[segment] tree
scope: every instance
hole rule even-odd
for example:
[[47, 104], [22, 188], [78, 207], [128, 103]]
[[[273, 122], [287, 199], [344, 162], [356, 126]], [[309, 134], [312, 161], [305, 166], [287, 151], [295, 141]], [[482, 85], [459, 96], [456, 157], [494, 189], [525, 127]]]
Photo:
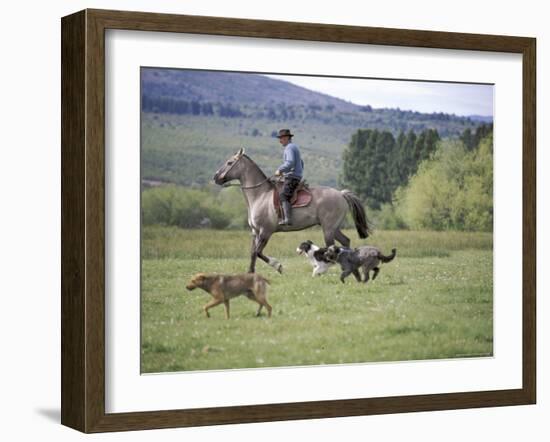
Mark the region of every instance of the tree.
[[201, 107], [201, 113], [204, 115], [213, 115], [213, 107], [211, 103], [203, 103]]
[[191, 104], [191, 111], [193, 115], [199, 115], [200, 113], [201, 107], [200, 103], [196, 101], [192, 101]]
[[396, 182], [391, 176], [391, 167], [394, 162], [395, 148], [396, 144], [393, 136], [390, 132], [367, 129], [368, 130], [359, 130], [352, 136], [352, 140], [343, 154], [343, 171], [341, 179], [342, 184], [359, 195], [371, 207], [377, 209], [385, 202], [389, 202]]
[[432, 129], [424, 130], [418, 137], [412, 130], [406, 135], [402, 131], [396, 141], [391, 132], [368, 129], [366, 130], [359, 130], [353, 135], [350, 143], [343, 155], [343, 171], [341, 179], [341, 183], [357, 193], [372, 209], [379, 209], [383, 203], [391, 203], [393, 194], [398, 187], [406, 185], [409, 179], [417, 170], [420, 163], [430, 157], [436, 149], [440, 139], [436, 130]]
[[404, 173], [402, 182], [403, 184], [407, 182], [408, 178], [416, 172], [416, 162], [414, 157], [415, 147], [417, 140], [416, 133], [410, 130], [407, 135], [404, 146], [403, 159], [402, 167], [404, 168]]
[[343, 153], [343, 169], [341, 179], [341, 184], [358, 194], [362, 198], [364, 199], [366, 195], [363, 184], [365, 171], [366, 167], [365, 160], [366, 155], [364, 153], [366, 146], [366, 142], [372, 132], [371, 130], [361, 130], [361, 129], [354, 133], [348, 146]]
[[460, 139], [464, 145], [466, 149], [470, 151], [473, 150], [474, 144], [474, 140], [470, 128], [466, 128], [468, 129], [465, 129], [460, 137]]

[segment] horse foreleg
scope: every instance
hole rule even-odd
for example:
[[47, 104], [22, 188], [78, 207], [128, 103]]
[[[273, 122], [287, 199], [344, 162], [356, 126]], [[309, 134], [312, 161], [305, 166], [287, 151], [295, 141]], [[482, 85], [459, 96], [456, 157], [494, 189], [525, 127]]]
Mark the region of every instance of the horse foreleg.
[[249, 273], [255, 273], [255, 267], [257, 256], [258, 256], [256, 243], [257, 237], [258, 236], [254, 235], [252, 241], [250, 259], [251, 257], [249, 269]]
[[280, 273], [282, 273], [283, 268], [281, 263], [276, 259], [272, 257], [267, 256], [263, 254], [263, 250], [266, 246], [269, 240], [269, 237], [259, 237], [256, 247], [256, 252], [258, 257], [271, 266]]
[[283, 267], [281, 263], [276, 259], [272, 257], [267, 256], [260, 253], [258, 256], [268, 264], [274, 268], [278, 272], [282, 274], [283, 272]]

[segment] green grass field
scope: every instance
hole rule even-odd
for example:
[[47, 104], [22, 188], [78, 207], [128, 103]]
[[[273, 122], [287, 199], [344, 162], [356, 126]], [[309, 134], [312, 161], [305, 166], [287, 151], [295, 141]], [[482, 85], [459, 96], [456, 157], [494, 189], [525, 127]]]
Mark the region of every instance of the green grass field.
[[[239, 273], [248, 270], [250, 235], [244, 231], [186, 230], [164, 227], [144, 227], [142, 241], [142, 329], [141, 368], [144, 373], [177, 371], [394, 361], [484, 356], [493, 355], [493, 286], [492, 233], [377, 231], [366, 243], [380, 247], [387, 255], [393, 246], [397, 248], [397, 257], [392, 262], [382, 265], [377, 279], [366, 284], [358, 284], [351, 275], [343, 285], [338, 278], [339, 270], [336, 266], [323, 276], [312, 279], [310, 262], [294, 253], [298, 244], [307, 238], [322, 245], [321, 231], [314, 230], [274, 235], [265, 251], [268, 255], [276, 257], [283, 263], [284, 273], [280, 275], [260, 260], [256, 270], [271, 281], [268, 299], [273, 308], [272, 318], [254, 316], [258, 305], [241, 296], [231, 301], [231, 319], [225, 320], [223, 305], [210, 309], [211, 319], [205, 317], [201, 307], [212, 298], [202, 290], [186, 291], [185, 284], [196, 272]], [[354, 247], [361, 244], [355, 231], [347, 231]]]

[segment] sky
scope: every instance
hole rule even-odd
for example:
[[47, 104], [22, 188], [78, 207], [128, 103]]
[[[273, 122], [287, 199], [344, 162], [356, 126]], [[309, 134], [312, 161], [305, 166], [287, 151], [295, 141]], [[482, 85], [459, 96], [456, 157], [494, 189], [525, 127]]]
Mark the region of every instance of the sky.
[[397, 108], [428, 113], [441, 112], [465, 116], [472, 115], [493, 116], [493, 85], [487, 85], [391, 80], [357, 79], [284, 75], [267, 75], [270, 77], [290, 82], [308, 89], [343, 99], [359, 105], [370, 105], [375, 108]]

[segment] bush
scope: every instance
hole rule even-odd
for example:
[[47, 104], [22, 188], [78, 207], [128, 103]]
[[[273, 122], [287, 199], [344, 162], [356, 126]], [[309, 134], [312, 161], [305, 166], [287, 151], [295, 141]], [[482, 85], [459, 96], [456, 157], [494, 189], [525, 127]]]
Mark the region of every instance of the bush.
[[397, 202], [397, 213], [411, 229], [425, 229], [444, 230], [448, 229], [478, 231], [491, 231], [493, 224], [493, 174], [492, 135], [483, 139], [476, 150], [470, 152], [461, 141], [444, 141], [431, 159], [422, 163], [416, 175], [412, 177], [407, 187], [398, 189], [395, 195]]
[[216, 197], [216, 205], [224, 214], [230, 218], [230, 222], [227, 228], [232, 229], [248, 229], [248, 222], [247, 207], [241, 190], [237, 187], [229, 187], [221, 190]]
[[374, 223], [376, 228], [386, 230], [400, 230], [408, 228], [405, 222], [395, 209], [394, 205], [388, 203], [382, 205], [380, 211], [373, 213]]
[[219, 208], [215, 196], [208, 191], [191, 189], [170, 185], [144, 190], [142, 194], [142, 224], [147, 225], [155, 224], [176, 226], [184, 228], [203, 228], [208, 227], [219, 229], [228, 227], [231, 222], [231, 217]]

